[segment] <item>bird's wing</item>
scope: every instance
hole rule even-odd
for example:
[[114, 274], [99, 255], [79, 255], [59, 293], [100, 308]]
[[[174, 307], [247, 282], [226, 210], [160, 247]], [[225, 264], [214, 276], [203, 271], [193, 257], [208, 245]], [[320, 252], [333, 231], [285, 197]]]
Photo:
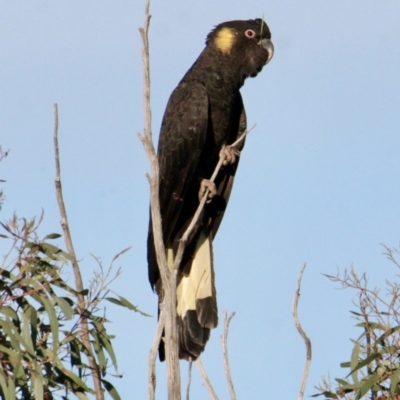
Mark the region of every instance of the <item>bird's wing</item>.
[[[175, 238], [171, 235], [180, 228], [176, 226], [183, 204], [191, 200], [187, 198], [188, 190], [195, 179], [199, 161], [206, 139], [209, 120], [209, 102], [206, 90], [202, 84], [193, 81], [180, 83], [171, 96], [167, 105], [161, 128], [158, 149], [158, 157], [160, 169], [160, 180], [159, 191], [163, 233], [165, 245], [168, 247]], [[158, 268], [155, 260], [151, 224], [150, 220], [148, 244], [149, 278], [153, 286], [158, 278]], [[193, 196], [192, 190], [189, 194]]]
[[[239, 163], [240, 157], [238, 157], [234, 163], [223, 168], [217, 177], [216, 182], [218, 196], [215, 199], [214, 209], [212, 212], [214, 215], [211, 224], [212, 237], [215, 238], [217, 232], [221, 222], [228, 203], [234, 180], [234, 177]], [[228, 145], [236, 141], [245, 131], [247, 127], [246, 115], [241, 96], [240, 94], [237, 102], [235, 115], [239, 116], [234, 133], [233, 131], [231, 142]], [[240, 151], [244, 148], [245, 139], [236, 147]]]

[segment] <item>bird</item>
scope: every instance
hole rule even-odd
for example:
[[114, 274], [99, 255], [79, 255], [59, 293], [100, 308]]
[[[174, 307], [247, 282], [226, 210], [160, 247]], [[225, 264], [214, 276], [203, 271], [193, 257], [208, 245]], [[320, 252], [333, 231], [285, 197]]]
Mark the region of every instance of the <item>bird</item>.
[[[237, 20], [224, 22], [216, 26], [207, 36], [205, 48], [174, 90], [169, 98], [161, 125], [157, 154], [159, 165], [159, 192], [162, 233], [167, 256], [168, 268], [172, 267], [181, 237], [188, 227], [203, 195], [207, 194], [207, 202], [186, 244], [181, 264], [177, 273], [177, 309], [179, 340], [179, 358], [195, 361], [204, 350], [212, 329], [218, 325], [218, 317], [212, 244], [227, 206], [244, 141], [234, 148], [230, 145], [246, 131], [246, 115], [240, 91], [248, 77], [255, 77], [272, 58], [274, 51], [270, 29], [263, 19], [258, 18], [251, 20]], [[163, 291], [155, 251], [152, 221], [150, 216], [147, 244], [148, 275], [151, 286], [159, 296], [159, 305], [163, 299]], [[213, 183], [209, 180], [218, 162], [223, 145], [225, 150], [225, 160]], [[159, 357], [162, 362], [165, 358], [165, 349], [162, 340], [159, 347]]]

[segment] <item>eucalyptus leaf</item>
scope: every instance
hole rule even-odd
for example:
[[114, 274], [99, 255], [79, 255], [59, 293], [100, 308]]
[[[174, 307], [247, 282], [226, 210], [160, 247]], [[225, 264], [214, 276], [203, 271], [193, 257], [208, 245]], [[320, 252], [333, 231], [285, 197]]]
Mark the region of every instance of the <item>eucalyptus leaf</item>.
[[144, 316], [150, 317], [152, 316], [141, 311], [135, 306], [131, 303], [125, 298], [121, 296], [117, 296], [119, 297], [119, 300], [112, 297], [106, 297], [105, 299], [111, 302], [120, 306], [122, 306], [139, 313]]
[[379, 353], [374, 353], [368, 357], [357, 364], [357, 365], [347, 376], [351, 375], [351, 374], [360, 369], [364, 367], [373, 361], [381, 356], [381, 354]]
[[358, 378], [358, 374], [356, 373], [355, 369], [357, 366], [359, 360], [360, 348], [360, 344], [361, 343], [357, 342], [354, 347], [352, 353], [350, 364], [351, 369], [353, 372], [351, 373], [353, 381], [355, 384], [359, 382]]
[[70, 305], [68, 301], [64, 298], [55, 296], [55, 300], [60, 308], [62, 312], [66, 318], [68, 320], [72, 319], [72, 318], [74, 315], [74, 310]]
[[390, 392], [392, 396], [393, 395], [394, 395], [398, 389], [400, 376], [400, 368], [397, 368], [393, 374], [391, 378]]
[[114, 400], [121, 400], [121, 398], [119, 395], [119, 394], [113, 385], [109, 382], [103, 379], [101, 379], [102, 382], [104, 386], [110, 395]]
[[50, 234], [46, 236], [45, 236], [43, 240], [52, 239], [57, 239], [61, 237], [62, 237], [62, 235], [57, 233], [53, 233], [51, 234]]
[[89, 400], [89, 399], [86, 395], [85, 393], [81, 392], [77, 391], [79, 392], [75, 392], [75, 395], [81, 400]]
[[95, 350], [95, 353], [97, 357], [98, 364], [100, 368], [103, 377], [106, 373], [106, 366], [107, 368], [106, 360], [101, 343], [99, 339], [98, 334], [96, 329], [92, 329], [89, 331], [94, 340], [93, 346]]
[[24, 341], [23, 343], [27, 351], [34, 357], [35, 355], [33, 343], [31, 338], [30, 325], [28, 319], [24, 313], [22, 313], [21, 316], [23, 320], [22, 323], [21, 335]]
[[361, 386], [360, 390], [357, 394], [357, 399], [361, 399], [375, 384], [375, 383], [379, 381], [380, 377], [375, 375], [370, 375], [366, 380], [364, 384]]

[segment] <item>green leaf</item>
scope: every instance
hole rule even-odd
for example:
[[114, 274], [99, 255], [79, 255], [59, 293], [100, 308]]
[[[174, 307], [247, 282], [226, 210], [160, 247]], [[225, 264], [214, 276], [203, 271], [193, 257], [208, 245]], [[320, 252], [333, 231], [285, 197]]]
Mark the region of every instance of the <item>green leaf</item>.
[[54, 308], [51, 303], [47, 297], [47, 295], [44, 291], [40, 293], [40, 297], [37, 293], [31, 295], [38, 302], [43, 304], [49, 318], [52, 335], [53, 349], [54, 353], [56, 354], [58, 350], [59, 344], [59, 325], [57, 317]]
[[400, 375], [400, 368], [397, 368], [393, 374], [391, 378], [390, 392], [393, 396], [398, 388], [398, 387]]
[[13, 398], [13, 396], [10, 396], [9, 389], [7, 382], [8, 378], [7, 380], [2, 371], [0, 371], [0, 385], [1, 391], [2, 391], [5, 398], [4, 400], [15, 400], [15, 393]]
[[341, 385], [341, 386], [346, 387], [350, 385], [349, 382], [348, 382], [345, 380], [337, 378], [334, 379]]
[[375, 384], [380, 378], [380, 376], [372, 375], [370, 375], [366, 380], [364, 384], [361, 386], [360, 390], [357, 395], [356, 399], [361, 399]]
[[355, 369], [350, 372], [347, 376], [347, 377], [356, 371], [362, 368], [370, 363], [377, 358], [381, 357], [381, 353], [374, 353], [368, 357], [360, 362], [356, 367]]
[[96, 329], [91, 329], [89, 332], [94, 339], [94, 343], [93, 345], [97, 356], [98, 362], [102, 375], [105, 376], [106, 372], [106, 360]]
[[53, 285], [59, 287], [67, 291], [75, 296], [77, 296], [78, 292], [72, 288], [68, 285], [67, 285], [65, 281], [64, 281], [59, 277], [55, 278], [51, 281], [52, 286]]
[[116, 371], [118, 370], [117, 360], [112, 346], [111, 341], [110, 341], [105, 328], [104, 325], [100, 324], [95, 324], [98, 334], [98, 338], [101, 345], [101, 347], [105, 348], [110, 357]]
[[0, 319], [0, 325], [3, 329], [11, 343], [11, 347], [18, 352], [21, 352], [20, 348], [21, 338], [19, 334], [18, 333], [18, 329], [12, 322], [9, 318], [5, 318], [7, 319], [5, 320]]
[[85, 393], [81, 392], [75, 392], [75, 395], [81, 400], [89, 400]]
[[22, 366], [22, 356], [20, 350], [14, 351], [13, 350], [2, 345], [0, 345], [0, 351], [4, 353], [8, 354], [10, 363], [14, 366], [13, 372], [16, 379], [20, 379], [24, 380], [26, 378], [26, 374]]
[[19, 322], [19, 320], [18, 315], [14, 309], [8, 306], [4, 306], [0, 307], [0, 313], [5, 314], [3, 315], [10, 317], [8, 318], [15, 320], [13, 321]]
[[29, 304], [25, 307], [25, 309], [24, 313], [30, 321], [31, 331], [31, 336], [34, 348], [36, 348], [37, 332], [37, 328], [38, 318], [37, 314], [36, 309]]
[[49, 243], [42, 243], [39, 248], [40, 252], [44, 253], [46, 256], [53, 260], [55, 260], [56, 259], [55, 255], [61, 251], [59, 248]]
[[53, 234], [48, 234], [50, 235], [45, 236], [43, 240], [52, 239], [57, 239], [61, 237], [63, 235], [56, 233], [51, 233]]
[[71, 367], [77, 366], [78, 368], [78, 373], [80, 378], [82, 378], [82, 367], [81, 369], [82, 364], [80, 348], [81, 344], [78, 339], [73, 337], [71, 341], [69, 342], [70, 350], [70, 359]]
[[353, 381], [356, 385], [359, 381], [358, 378], [358, 374], [354, 371], [357, 366], [359, 358], [360, 348], [360, 344], [361, 343], [357, 342], [354, 347], [352, 353], [350, 365], [351, 369], [353, 372], [351, 373]]
[[340, 367], [345, 368], [350, 368], [351, 363], [349, 362], [344, 362], [340, 364]]
[[341, 398], [341, 394], [352, 392], [353, 392], [359, 388], [359, 384], [352, 384], [347, 381], [337, 378], [334, 379], [339, 383], [339, 387], [337, 391], [337, 393]]
[[380, 349], [380, 353], [383, 354], [394, 354], [398, 351], [399, 347], [396, 345], [391, 345], [393, 346], [386, 346]]
[[22, 327], [21, 331], [23, 340], [23, 344], [26, 349], [30, 355], [34, 357], [35, 355], [33, 344], [31, 337], [31, 333], [29, 328], [30, 324], [29, 324], [27, 316], [23, 313], [21, 314], [22, 320]]
[[355, 325], [355, 326], [367, 328], [365, 329], [369, 330], [367, 329], [376, 330], [386, 330], [386, 327], [383, 325], [379, 323], [371, 322], [362, 322]]
[[359, 313], [354, 311], [350, 311], [350, 313], [354, 314], [354, 315], [362, 317], [363, 315]]
[[103, 379], [101, 379], [102, 382], [104, 386], [108, 392], [114, 400], [121, 400], [121, 399], [117, 391], [111, 383]]
[[69, 380], [76, 384], [79, 388], [85, 391], [90, 393], [94, 393], [94, 391], [87, 386], [84, 381], [83, 381], [74, 373], [65, 369], [61, 370], [60, 368], [59, 372]]
[[104, 298], [112, 303], [116, 304], [120, 306], [124, 306], [123, 305], [121, 301], [111, 297], [105, 297], [107, 298]]
[[16, 280], [16, 276], [11, 273], [11, 272], [6, 270], [2, 268], [0, 268], [0, 275], [1, 275], [5, 278], [13, 281]]
[[14, 400], [15, 398], [16, 389], [15, 386], [14, 381], [13, 379], [9, 379], [8, 382], [8, 395], [10, 400]]
[[135, 306], [131, 303], [125, 298], [121, 296], [117, 296], [119, 297], [119, 300], [112, 297], [106, 297], [105, 299], [111, 302], [120, 306], [122, 306], [139, 313], [143, 315], [144, 316], [150, 317], [152, 316], [141, 311]]
[[60, 308], [62, 312], [66, 318], [68, 320], [72, 319], [72, 318], [74, 315], [74, 309], [70, 306], [69, 302], [65, 299], [66, 298], [54, 296], [55, 300]]
[[34, 386], [35, 399], [43, 399], [44, 392], [43, 387], [43, 378], [40, 372], [40, 368], [35, 362], [36, 366], [35, 371], [32, 371], [32, 379]]
[[316, 394], [309, 397], [314, 397], [325, 396], [325, 398], [334, 399], [338, 399], [338, 397], [335, 393], [327, 391], [325, 391], [322, 393]]
[[380, 343], [382, 341], [390, 336], [395, 332], [400, 330], [400, 326], [395, 327], [391, 328], [388, 330], [382, 335], [378, 338], [377, 337], [376, 342]]

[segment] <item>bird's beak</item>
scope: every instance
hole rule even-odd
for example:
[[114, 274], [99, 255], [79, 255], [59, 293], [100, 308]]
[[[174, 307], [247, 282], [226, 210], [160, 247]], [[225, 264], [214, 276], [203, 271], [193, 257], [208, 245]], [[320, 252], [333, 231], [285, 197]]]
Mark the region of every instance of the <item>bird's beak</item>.
[[265, 64], [266, 64], [272, 59], [274, 52], [274, 47], [272, 41], [269, 39], [265, 39], [264, 37], [259, 43], [263, 48], [267, 50], [268, 54], [268, 58]]

